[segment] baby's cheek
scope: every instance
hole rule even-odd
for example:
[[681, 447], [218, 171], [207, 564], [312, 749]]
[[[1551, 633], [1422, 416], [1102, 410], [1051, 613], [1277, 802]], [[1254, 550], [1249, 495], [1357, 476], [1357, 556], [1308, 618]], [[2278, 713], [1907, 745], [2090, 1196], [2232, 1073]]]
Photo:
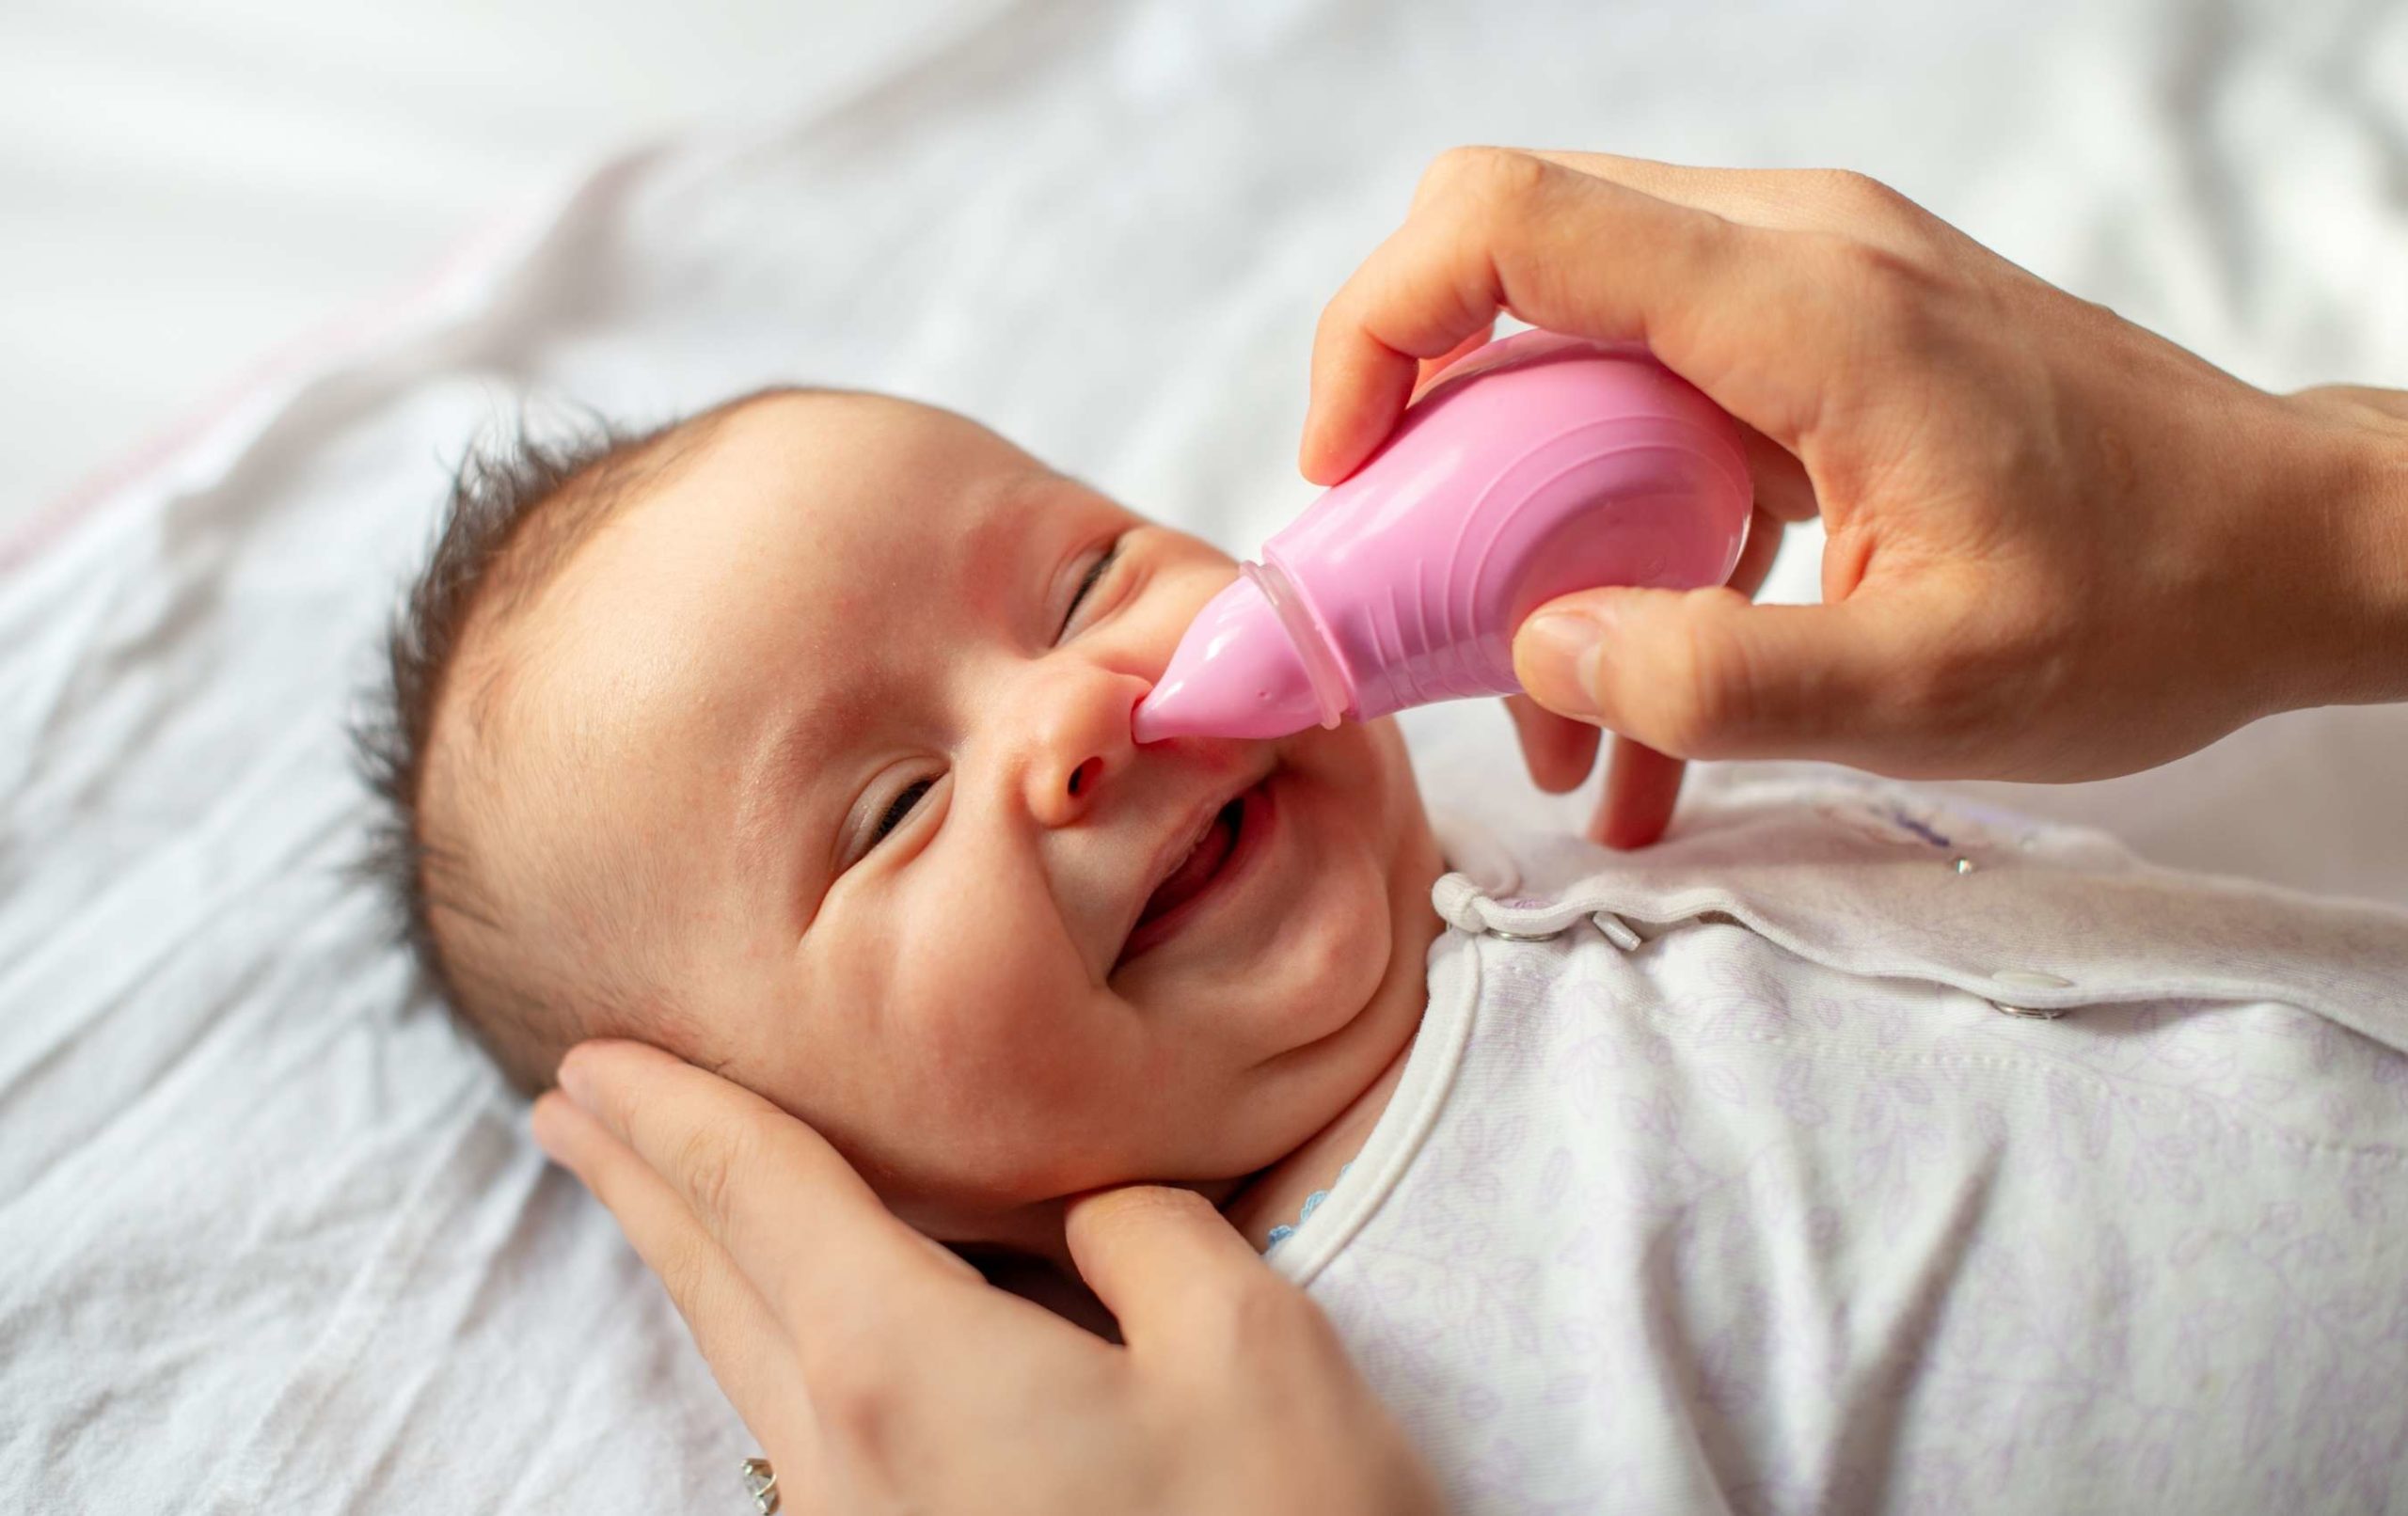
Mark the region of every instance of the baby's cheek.
[[1021, 977], [999, 971], [939, 987], [916, 1006], [909, 1062], [921, 1082], [914, 1098], [929, 1145], [976, 1172], [963, 1176], [998, 1192], [1043, 1197], [1119, 1176], [1090, 1176], [1128, 1141], [1128, 1080], [1115, 1073], [1117, 1035], [1089, 1014], [1092, 986], [1053, 985], [1042, 976]]
[[1001, 1103], [1013, 1103], [1055, 1081], [1069, 1081], [1077, 1060], [1076, 1044], [1059, 1035], [1058, 1017], [1048, 1017], [1028, 987], [999, 974], [953, 987], [919, 1006], [916, 1028], [921, 1058], [931, 1081], [946, 1092], [958, 1092], [953, 1107], [990, 1112]]

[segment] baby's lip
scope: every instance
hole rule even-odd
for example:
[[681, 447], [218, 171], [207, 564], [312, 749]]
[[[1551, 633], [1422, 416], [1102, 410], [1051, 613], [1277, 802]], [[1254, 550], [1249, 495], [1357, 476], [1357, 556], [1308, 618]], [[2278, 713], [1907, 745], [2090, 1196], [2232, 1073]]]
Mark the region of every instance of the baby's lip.
[[1267, 767], [1246, 773], [1208, 792], [1192, 806], [1180, 813], [1178, 824], [1165, 829], [1144, 874], [1138, 878], [1120, 918], [1119, 945], [1112, 964], [1116, 970], [1127, 955], [1127, 942], [1134, 933], [1149, 902], [1197, 845], [1222, 811], [1269, 776]]

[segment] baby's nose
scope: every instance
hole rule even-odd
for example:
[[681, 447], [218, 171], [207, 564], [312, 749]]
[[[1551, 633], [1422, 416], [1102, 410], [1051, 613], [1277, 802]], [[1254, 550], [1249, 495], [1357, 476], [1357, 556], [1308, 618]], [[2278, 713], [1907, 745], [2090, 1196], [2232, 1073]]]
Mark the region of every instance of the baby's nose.
[[1103, 743], [1059, 742], [1048, 744], [1042, 756], [1029, 766], [1025, 779], [1029, 812], [1042, 825], [1054, 829], [1074, 824], [1091, 810], [1107, 785], [1117, 780], [1127, 755], [1133, 749], [1124, 733], [1119, 743], [1107, 751]]
[[1091, 667], [1064, 672], [1033, 701], [1031, 736], [1023, 778], [1030, 813], [1044, 826], [1072, 825], [1091, 809], [1107, 786], [1116, 782], [1136, 751], [1131, 727], [1135, 705], [1150, 687], [1142, 677]]

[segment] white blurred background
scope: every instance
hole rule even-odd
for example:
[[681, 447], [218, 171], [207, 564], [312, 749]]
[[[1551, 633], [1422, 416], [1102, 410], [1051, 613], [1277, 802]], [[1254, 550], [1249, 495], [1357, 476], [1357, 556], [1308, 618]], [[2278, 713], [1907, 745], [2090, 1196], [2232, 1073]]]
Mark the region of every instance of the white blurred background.
[[0, 8], [0, 532], [85, 483], [308, 332], [423, 272], [479, 228], [612, 150], [683, 130], [772, 117], [797, 102], [829, 102], [1004, 8], [990, 0], [720, 0], [679, 6], [537, 0], [305, 4], [299, 0], [11, 0]]

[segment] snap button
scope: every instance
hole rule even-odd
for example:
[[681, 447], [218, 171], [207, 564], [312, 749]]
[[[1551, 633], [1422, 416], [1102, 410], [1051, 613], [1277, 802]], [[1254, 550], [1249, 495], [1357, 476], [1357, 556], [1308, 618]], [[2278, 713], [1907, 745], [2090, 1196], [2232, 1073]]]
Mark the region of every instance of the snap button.
[[1560, 927], [1553, 930], [1540, 933], [1518, 933], [1493, 926], [1487, 929], [1490, 935], [1504, 940], [1532, 942], [1552, 940], [1561, 936], [1565, 928]]
[[[2070, 987], [2073, 981], [2045, 971], [2023, 970], [1993, 971], [1988, 977], [1995, 984], [2013, 989], [2038, 990], [2057, 990]], [[1993, 999], [1989, 1003], [2002, 1014], [2020, 1019], [2051, 1020], [2063, 1018], [2067, 1013], [2066, 1009], [2022, 1006]]]

